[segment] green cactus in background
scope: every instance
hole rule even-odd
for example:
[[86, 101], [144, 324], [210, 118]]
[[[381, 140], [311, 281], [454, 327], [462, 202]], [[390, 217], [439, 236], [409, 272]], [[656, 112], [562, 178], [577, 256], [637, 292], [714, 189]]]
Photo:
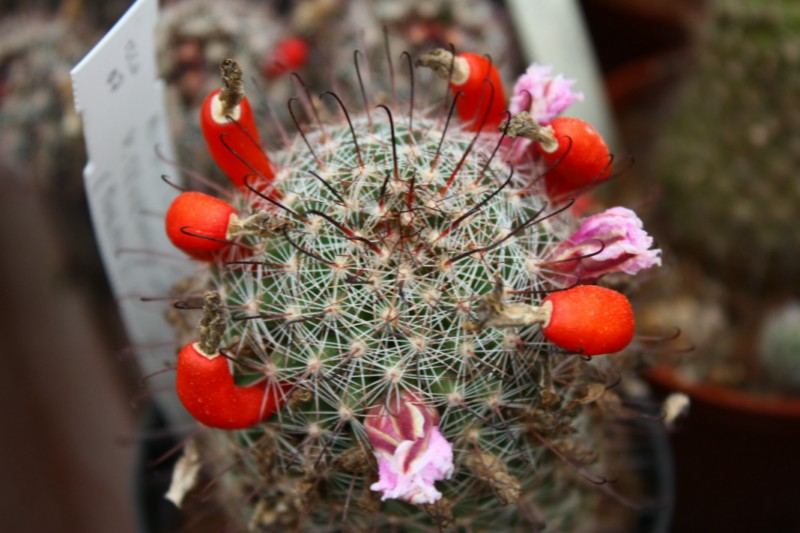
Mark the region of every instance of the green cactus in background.
[[765, 317], [759, 337], [758, 349], [763, 373], [770, 384], [776, 389], [787, 392], [800, 392], [800, 302], [794, 301], [786, 304]]
[[795, 170], [800, 167], [800, 110], [796, 104], [800, 86], [800, 4], [792, 1], [718, 0], [711, 3], [707, 19], [702, 27], [695, 64], [669, 115], [653, 172], [663, 185], [659, 220], [663, 221], [665, 237], [676, 246], [698, 258], [723, 281], [737, 290], [747, 289], [785, 291], [788, 285], [797, 287], [798, 254], [800, 235], [796, 228], [800, 191]]
[[[571, 201], [548, 199], [541, 177], [547, 166], [530, 143], [530, 150], [511, 150], [509, 137], [496, 129], [503, 117], [484, 95], [487, 82], [464, 83], [455, 96], [368, 106], [344, 104], [335, 93], [323, 93], [328, 120], [318, 120], [308, 104], [309, 124], [297, 122], [298, 133], [284, 148], [266, 154], [253, 148], [256, 139], [241, 92], [242, 75], [232, 60], [223, 63], [223, 92], [209, 98], [203, 120], [209, 150], [237, 188], [230, 203], [200, 193], [182, 192], [166, 214], [166, 231], [176, 246], [199, 261], [197, 276], [183, 283], [177, 308], [202, 309], [199, 336], [182, 326], [176, 378], [178, 398], [197, 421], [217, 429], [186, 452], [215, 476], [220, 499], [241, 524], [255, 530], [286, 531], [498, 529], [509, 531], [625, 530], [633, 515], [608, 499], [631, 502], [606, 483], [608, 473], [632, 468], [623, 462], [624, 431], [614, 423], [628, 413], [612, 388], [621, 372], [612, 357], [590, 357], [624, 349], [633, 337], [632, 311], [625, 295], [591, 284], [605, 272], [635, 272], [658, 264], [657, 252], [631, 210], [620, 208], [580, 221], [570, 212]], [[527, 74], [526, 95], [543, 90], [548, 122], [575, 99], [568, 82], [536, 68]], [[485, 69], [488, 81], [494, 66], [482, 56], [466, 54], [444, 61], [454, 69]], [[596, 133], [586, 133], [599, 150], [607, 148]], [[480, 110], [478, 123], [460, 119]], [[545, 123], [539, 135], [554, 135]], [[299, 117], [302, 93], [294, 103]]]

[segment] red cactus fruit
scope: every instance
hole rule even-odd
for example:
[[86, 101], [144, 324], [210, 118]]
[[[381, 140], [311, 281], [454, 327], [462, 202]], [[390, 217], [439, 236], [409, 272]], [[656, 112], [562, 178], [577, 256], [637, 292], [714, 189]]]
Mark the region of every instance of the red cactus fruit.
[[553, 293], [544, 299], [542, 306], [552, 305], [549, 320], [541, 329], [546, 338], [558, 346], [567, 350], [590, 356], [617, 352], [625, 348], [632, 340], [635, 326], [633, 312], [630, 302], [623, 294], [600, 286], [584, 285]]

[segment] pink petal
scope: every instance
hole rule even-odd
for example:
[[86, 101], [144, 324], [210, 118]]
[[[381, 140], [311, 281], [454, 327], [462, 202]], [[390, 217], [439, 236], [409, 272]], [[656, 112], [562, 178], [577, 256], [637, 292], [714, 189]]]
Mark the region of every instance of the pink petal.
[[661, 264], [660, 249], [652, 249], [653, 240], [643, 228], [642, 222], [634, 212], [626, 208], [616, 207], [584, 219], [576, 232], [568, 239], [562, 242], [550, 253], [546, 264], [552, 269], [563, 274], [568, 274], [567, 279], [561, 279], [564, 285], [572, 284], [577, 280], [588, 282], [595, 281], [607, 273], [618, 272], [634, 275], [641, 271]]
[[513, 114], [528, 111], [539, 124], [546, 125], [570, 106], [574, 101], [582, 101], [584, 97], [582, 93], [572, 91], [573, 80], [567, 80], [561, 75], [551, 76], [552, 66], [540, 65], [534, 63], [530, 65], [524, 74], [518, 78], [513, 90], [509, 105], [509, 111]]
[[399, 499], [415, 504], [429, 504], [438, 501], [442, 495], [435, 487], [435, 481], [449, 479], [453, 472], [453, 461], [452, 446], [441, 434], [437, 427], [433, 427], [426, 440], [428, 445], [421, 449], [416, 441], [404, 441], [398, 445], [394, 456], [378, 455], [379, 467], [379, 481], [371, 485], [371, 490], [382, 492], [382, 500], [391, 499]]

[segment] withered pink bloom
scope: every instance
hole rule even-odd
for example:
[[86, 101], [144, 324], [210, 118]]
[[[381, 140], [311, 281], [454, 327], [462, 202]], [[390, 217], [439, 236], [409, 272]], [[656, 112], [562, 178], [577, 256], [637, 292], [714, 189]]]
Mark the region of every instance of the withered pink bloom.
[[429, 504], [438, 501], [442, 495], [434, 486], [435, 481], [449, 479], [453, 472], [453, 458], [452, 445], [443, 437], [438, 428], [438, 412], [405, 392], [398, 401], [389, 401], [387, 405], [379, 406], [370, 410], [365, 421], [366, 432], [379, 462], [379, 481], [371, 485], [371, 490], [383, 492], [382, 500], [400, 499], [413, 504]]
[[513, 92], [509, 105], [509, 110], [512, 115], [527, 110], [537, 122], [543, 126], [548, 124], [571, 105], [574, 101], [582, 101], [584, 97], [582, 93], [572, 91], [573, 80], [565, 79], [562, 75], [552, 76], [552, 67], [547, 65], [539, 65], [535, 63], [530, 65], [525, 73], [519, 77], [514, 87]]
[[[567, 80], [562, 75], [552, 76], [552, 66], [533, 63], [528, 68], [526, 72], [517, 79], [509, 104], [509, 112], [514, 115], [526, 110], [542, 126], [548, 125], [553, 119], [564, 111], [575, 101], [582, 101], [584, 97], [583, 93], [571, 91], [574, 80]], [[507, 151], [506, 159], [516, 165], [524, 162], [533, 142], [527, 138], [518, 137], [505, 143]]]
[[653, 240], [643, 228], [643, 223], [631, 209], [616, 207], [585, 218], [576, 232], [566, 240], [558, 244], [554, 250], [549, 254], [545, 263], [550, 269], [567, 274], [564, 284], [571, 284], [577, 281], [586, 282], [595, 281], [607, 273], [620, 272], [632, 275], [649, 268], [661, 265], [661, 250], [651, 248]]

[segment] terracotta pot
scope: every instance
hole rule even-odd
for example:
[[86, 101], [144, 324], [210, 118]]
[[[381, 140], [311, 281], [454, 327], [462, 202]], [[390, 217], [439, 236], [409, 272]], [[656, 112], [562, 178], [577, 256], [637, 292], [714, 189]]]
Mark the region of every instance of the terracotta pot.
[[798, 484], [800, 480], [800, 463], [795, 456], [800, 446], [800, 398], [756, 395], [712, 384], [692, 382], [681, 377], [671, 368], [662, 366], [646, 371], [645, 376], [660, 393], [682, 392], [688, 395], [692, 402], [688, 416], [680, 422], [671, 436], [674, 456], [676, 483], [676, 501], [673, 531], [682, 533], [723, 531], [727, 533], [750, 532], [788, 533], [800, 531], [800, 514], [798, 510]]

